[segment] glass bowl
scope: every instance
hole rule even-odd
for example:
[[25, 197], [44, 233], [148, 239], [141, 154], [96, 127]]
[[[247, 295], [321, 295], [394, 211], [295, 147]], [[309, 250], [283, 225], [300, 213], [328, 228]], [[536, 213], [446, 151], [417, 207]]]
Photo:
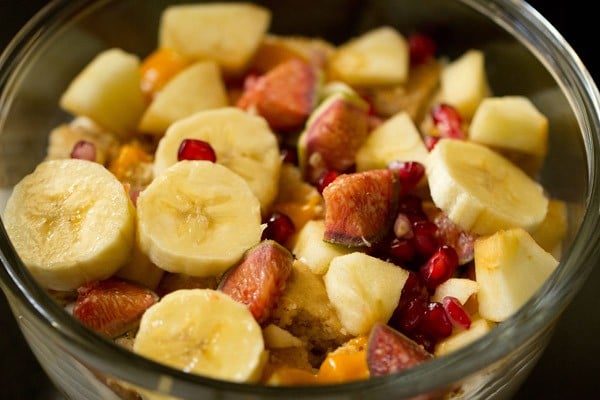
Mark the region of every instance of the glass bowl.
[[[598, 91], [584, 66], [564, 39], [547, 21], [525, 2], [508, 0], [411, 0], [380, 1], [340, 0], [320, 2], [318, 7], [307, 7], [304, 0], [258, 2], [273, 11], [272, 33], [320, 36], [337, 44], [372, 27], [389, 24], [403, 32], [428, 31], [438, 40], [439, 53], [452, 57], [471, 47], [485, 51], [489, 79], [494, 95], [515, 94], [528, 96], [550, 120], [550, 142], [548, 158], [538, 178], [552, 196], [566, 201], [569, 213], [568, 230], [564, 240], [561, 263], [552, 276], [521, 310], [484, 337], [468, 346], [397, 375], [344, 384], [315, 387], [268, 387], [225, 382], [183, 373], [144, 359], [97, 335], [69, 316], [31, 277], [16, 254], [2, 226], [0, 233], [1, 260], [4, 268], [0, 269], [1, 285], [26, 340], [48, 376], [66, 397], [90, 399], [139, 398], [138, 389], [148, 398], [225, 399], [309, 398], [316, 399], [493, 398], [509, 398], [519, 387], [547, 345], [557, 320], [586, 280], [600, 254], [598, 191], [600, 112]], [[2, 208], [12, 186], [44, 158], [49, 130], [72, 118], [59, 108], [58, 98], [78, 71], [99, 51], [115, 46], [140, 55], [148, 54], [156, 45], [158, 16], [169, 1], [119, 0], [55, 0], [42, 10], [18, 34], [0, 57], [0, 183]]]

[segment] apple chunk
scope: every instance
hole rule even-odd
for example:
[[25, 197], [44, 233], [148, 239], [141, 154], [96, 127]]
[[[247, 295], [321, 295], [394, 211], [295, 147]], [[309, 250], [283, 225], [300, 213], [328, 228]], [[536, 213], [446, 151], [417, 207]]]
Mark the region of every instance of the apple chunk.
[[215, 108], [224, 107], [228, 105], [227, 93], [217, 64], [212, 61], [200, 61], [184, 69], [167, 82], [165, 86], [157, 93], [142, 117], [139, 126], [141, 131], [161, 136], [173, 122], [191, 115], [198, 111]]
[[499, 231], [493, 235], [477, 240], [475, 244], [474, 255], [476, 279], [479, 285], [478, 297], [479, 307], [479, 313], [482, 317], [495, 322], [500, 322], [508, 318], [527, 302], [530, 298], [542, 285], [558, 265], [558, 261], [550, 254], [537, 244], [530, 234], [521, 228], [515, 228], [507, 230]]
[[247, 66], [256, 51], [270, 24], [271, 12], [266, 8], [248, 3], [213, 3], [209, 4], [190, 4], [176, 5], [166, 8], [161, 17], [159, 29], [159, 47], [173, 49], [187, 58], [194, 60], [205, 59], [215, 60], [226, 72], [239, 73]]
[[136, 130], [139, 119], [144, 111], [145, 101], [140, 85], [140, 61], [138, 57], [117, 48], [113, 48], [104, 51], [99, 54], [75, 77], [61, 97], [60, 104], [63, 109], [75, 115], [88, 117], [101, 126], [123, 137], [127, 137]]
[[367, 32], [340, 46], [332, 56], [329, 63], [329, 72], [333, 77], [354, 86], [370, 86], [404, 84], [407, 80], [409, 71], [409, 48], [406, 40], [395, 28], [384, 26]]

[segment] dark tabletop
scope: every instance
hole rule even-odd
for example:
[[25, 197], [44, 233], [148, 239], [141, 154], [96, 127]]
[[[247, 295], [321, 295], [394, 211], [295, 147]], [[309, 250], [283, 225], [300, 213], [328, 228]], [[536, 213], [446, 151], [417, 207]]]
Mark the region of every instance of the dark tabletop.
[[[515, 398], [520, 399], [600, 399], [600, 266], [592, 274], [583, 290], [565, 312], [545, 353]], [[57, 400], [61, 398], [47, 378], [25, 343], [17, 328], [4, 297], [0, 293], [0, 400]], [[530, 3], [558, 29], [579, 55], [596, 80], [600, 83], [600, 65], [596, 55], [599, 48], [598, 21], [597, 13], [590, 11], [590, 3], [584, 0], [574, 0], [557, 2], [545, 0], [531, 0]], [[45, 4], [47, 0], [0, 0], [0, 50], [33, 13]]]

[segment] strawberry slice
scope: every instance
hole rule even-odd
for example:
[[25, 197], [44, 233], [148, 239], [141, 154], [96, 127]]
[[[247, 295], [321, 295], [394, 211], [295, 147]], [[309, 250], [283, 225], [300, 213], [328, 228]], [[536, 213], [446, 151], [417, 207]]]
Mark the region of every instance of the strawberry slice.
[[292, 270], [293, 256], [288, 250], [273, 240], [264, 240], [247, 252], [241, 262], [226, 273], [219, 286], [219, 290], [229, 295], [236, 300], [246, 305], [259, 323], [265, 322], [269, 317], [271, 312], [275, 307], [278, 299], [285, 289], [287, 282]]
[[77, 289], [78, 294], [73, 311], [74, 317], [95, 331], [111, 338], [117, 337], [135, 328], [145, 310], [157, 302], [159, 298], [152, 290], [139, 285], [115, 278], [110, 278], [102, 281], [95, 281], [84, 285]]
[[329, 242], [353, 247], [362, 246], [370, 246], [384, 237], [391, 227], [396, 212], [400, 187], [396, 171], [388, 169], [381, 169], [340, 175], [324, 189], [323, 194], [325, 205], [325, 231], [324, 240]]
[[432, 354], [428, 352], [421, 346], [403, 334], [385, 324], [378, 322], [372, 328], [367, 345], [367, 363], [369, 370], [371, 376], [383, 376], [403, 371], [419, 364], [433, 358]]
[[251, 83], [246, 83], [244, 91], [236, 105], [245, 110], [253, 108], [267, 120], [272, 129], [279, 131], [288, 131], [301, 128], [316, 105], [317, 97], [318, 76], [313, 66], [298, 59], [291, 59], [275, 67], [264, 75], [251, 78]]

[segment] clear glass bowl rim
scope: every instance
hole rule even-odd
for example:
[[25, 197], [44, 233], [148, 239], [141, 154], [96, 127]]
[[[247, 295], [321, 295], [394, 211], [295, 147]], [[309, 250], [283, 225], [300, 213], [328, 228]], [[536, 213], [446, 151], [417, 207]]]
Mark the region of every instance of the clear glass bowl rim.
[[[552, 75], [563, 91], [575, 115], [583, 136], [588, 171], [585, 216], [574, 240], [552, 277], [521, 310], [484, 337], [464, 348], [397, 375], [344, 384], [304, 388], [268, 387], [227, 382], [184, 373], [140, 357], [97, 335], [67, 315], [59, 305], [50, 301], [48, 294], [37, 285], [16, 254], [7, 237], [4, 227], [0, 227], [0, 260], [4, 266], [0, 271], [2, 289], [47, 328], [47, 334], [87, 364], [115, 378], [146, 388], [155, 388], [164, 376], [176, 383], [174, 395], [190, 395], [198, 387], [239, 394], [250, 394], [268, 397], [289, 396], [301, 398], [393, 388], [394, 394], [401, 396], [410, 396], [442, 388], [480, 371], [531, 341], [551, 327], [582, 286], [600, 257], [600, 233], [597, 229], [600, 219], [598, 205], [600, 198], [596, 171], [600, 171], [598, 155], [600, 150], [600, 96], [593, 80], [575, 52], [556, 29], [541, 15], [526, 2], [517, 0], [458, 0], [490, 19], [507, 31], [530, 50]], [[0, 56], [0, 127], [4, 118], [2, 110], [9, 110], [13, 80], [39, 44], [72, 18], [90, 7], [98, 6], [112, 0], [52, 0], [19, 31]]]

